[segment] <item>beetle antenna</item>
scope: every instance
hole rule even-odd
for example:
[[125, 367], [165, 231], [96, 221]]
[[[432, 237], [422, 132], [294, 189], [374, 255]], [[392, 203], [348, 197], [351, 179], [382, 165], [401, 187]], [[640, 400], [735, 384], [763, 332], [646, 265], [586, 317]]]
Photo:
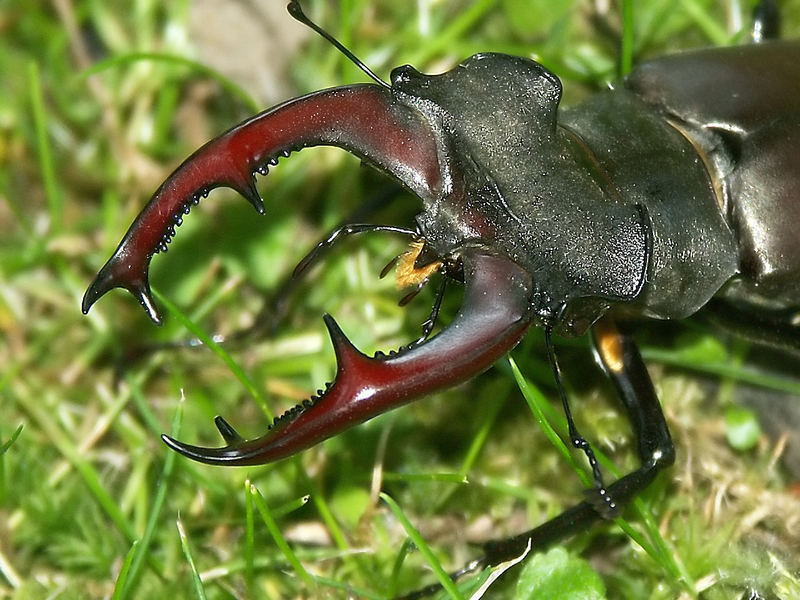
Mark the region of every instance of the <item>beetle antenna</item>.
[[616, 508], [616, 504], [608, 492], [603, 480], [598, 461], [589, 443], [579, 432], [574, 422], [563, 383], [560, 369], [552, 340], [552, 327], [548, 325], [545, 329], [545, 339], [549, 362], [551, 363], [553, 374], [566, 418], [571, 442], [574, 447], [583, 451], [590, 463], [596, 488], [600, 495], [603, 504], [603, 508], [598, 507], [602, 514], [608, 513], [612, 514]]
[[315, 262], [322, 253], [327, 250], [337, 242], [347, 236], [368, 232], [374, 232], [378, 231], [399, 233], [405, 235], [415, 238], [419, 235], [416, 231], [400, 227], [385, 225], [361, 224], [346, 224], [334, 230], [324, 239], [319, 242], [296, 266], [291, 277], [296, 278], [314, 262]]
[[300, 22], [309, 27], [320, 35], [335, 47], [378, 84], [390, 89], [390, 85], [379, 77], [365, 64], [338, 40], [310, 19], [303, 11], [298, 0], [290, 0], [287, 9], [291, 16]]

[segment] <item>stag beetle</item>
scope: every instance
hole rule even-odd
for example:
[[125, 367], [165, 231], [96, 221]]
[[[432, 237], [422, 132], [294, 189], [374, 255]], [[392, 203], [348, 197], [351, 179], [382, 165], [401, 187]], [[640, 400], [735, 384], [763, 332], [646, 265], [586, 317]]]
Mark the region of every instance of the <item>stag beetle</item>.
[[[148, 268], [154, 254], [166, 250], [188, 210], [215, 187], [232, 187], [265, 213], [253, 177], [292, 152], [314, 145], [339, 146], [396, 179], [423, 201], [414, 230], [356, 225], [337, 230], [301, 263], [299, 270], [341, 235], [373, 228], [412, 234], [418, 245], [403, 269], [412, 281], [422, 282], [436, 269], [466, 286], [461, 310], [441, 332], [389, 355], [365, 356], [352, 345], [330, 315], [324, 317], [339, 363], [336, 378], [323, 392], [278, 417], [263, 436], [245, 441], [221, 416], [215, 422], [227, 446], [207, 449], [162, 436], [167, 445], [192, 459], [218, 465], [257, 465], [287, 457], [386, 411], [477, 375], [514, 347], [533, 324], [544, 328], [549, 357], [567, 415], [572, 443], [584, 451], [593, 467], [596, 490], [584, 501], [545, 524], [509, 540], [488, 543], [479, 564], [496, 564], [520, 554], [527, 543], [539, 548], [615, 513], [675, 459], [673, 444], [649, 375], [632, 338], [615, 327], [614, 317], [685, 318], [713, 302], [725, 305], [738, 332], [763, 341], [800, 348], [800, 338], [786, 316], [800, 301], [800, 265], [796, 229], [800, 215], [800, 42], [765, 41], [747, 46], [696, 51], [642, 63], [617, 86], [572, 108], [559, 110], [562, 87], [557, 76], [528, 58], [492, 53], [476, 54], [442, 75], [424, 75], [407, 64], [391, 71], [391, 86], [378, 78], [337, 42], [306, 19], [296, 0], [289, 2], [291, 14], [322, 33], [378, 82], [337, 87], [296, 98], [248, 119], [194, 152], [157, 190], [84, 294], [83, 313], [111, 288], [123, 287], [137, 297], [154, 323], [162, 321], [149, 289]], [[580, 336], [590, 330], [598, 354], [634, 427], [641, 467], [606, 486], [591, 449], [572, 424], [550, 335]], [[758, 17], [756, 30], [770, 32], [769, 19]]]

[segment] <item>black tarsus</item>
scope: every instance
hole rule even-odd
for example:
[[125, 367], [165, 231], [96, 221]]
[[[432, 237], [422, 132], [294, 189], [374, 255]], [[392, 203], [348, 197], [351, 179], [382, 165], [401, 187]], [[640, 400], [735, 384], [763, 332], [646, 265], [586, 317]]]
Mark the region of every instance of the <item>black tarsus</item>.
[[446, 267], [442, 271], [442, 279], [439, 287], [437, 291], [435, 300], [429, 316], [422, 324], [422, 334], [418, 339], [410, 343], [406, 348], [411, 348], [424, 342], [429, 337], [435, 326], [441, 307], [445, 293], [449, 277], [447, 276]]

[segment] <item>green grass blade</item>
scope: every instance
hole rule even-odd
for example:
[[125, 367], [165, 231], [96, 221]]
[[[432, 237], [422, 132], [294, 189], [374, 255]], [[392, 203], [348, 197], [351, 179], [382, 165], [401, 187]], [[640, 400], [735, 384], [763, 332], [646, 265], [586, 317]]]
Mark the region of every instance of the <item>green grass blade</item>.
[[228, 366], [230, 370], [248, 392], [256, 401], [268, 419], [272, 420], [273, 416], [264, 397], [258, 388], [239, 365], [222, 346], [213, 340], [212, 336], [199, 326], [164, 295], [154, 289], [153, 293], [158, 301], [166, 308], [167, 312], [179, 320], [185, 328], [205, 345]]
[[39, 66], [36, 61], [30, 61], [28, 71], [29, 97], [34, 123], [37, 151], [42, 178], [45, 186], [45, 192], [49, 211], [51, 231], [57, 232], [61, 229], [63, 217], [63, 201], [55, 170], [53, 157], [49, 134]]
[[10, 438], [0, 446], [0, 507], [5, 504], [8, 493], [8, 481], [6, 473], [6, 459], [5, 454], [11, 447], [19, 437], [23, 430], [23, 426], [21, 423], [12, 434]]
[[464, 600], [464, 598], [440, 562], [419, 532], [405, 515], [399, 506], [388, 494], [381, 492], [380, 496], [389, 507], [403, 527], [409, 537], [421, 552], [432, 569], [442, 587], [447, 591], [451, 598], [458, 600]]
[[[143, 563], [149, 554], [155, 531], [159, 525], [159, 520], [169, 489], [169, 483], [177, 455], [173, 452], [167, 452], [156, 489], [156, 495], [148, 512], [148, 520], [143, 534], [137, 545], [120, 598], [125, 599], [131, 597], [138, 585]], [[175, 412], [171, 426], [170, 435], [174, 437], [179, 437], [183, 412], [183, 398]]]
[[296, 555], [283, 536], [268, 506], [255, 485], [250, 484], [250, 493], [257, 509], [270, 534], [278, 547], [294, 570], [310, 589], [314, 589], [315, 585], [314, 580], [299, 560]]
[[177, 518], [176, 523], [181, 543], [182, 550], [191, 571], [194, 589], [198, 600], [206, 600], [207, 596], [192, 553], [189, 541], [180, 518]]
[[290, 501], [273, 509], [272, 512], [275, 518], [280, 518], [306, 505], [310, 499], [310, 495], [305, 495], [301, 497]]
[[545, 415], [544, 411], [547, 401], [542, 393], [524, 377], [513, 359], [509, 355], [509, 361], [516, 382], [537, 422], [550, 442], [569, 464], [584, 485], [590, 488], [593, 484], [592, 478], [584, 467], [580, 465], [568, 447], [559, 436]]
[[634, 0], [622, 0], [622, 33], [620, 55], [619, 76], [624, 77], [632, 70], [633, 66], [635, 33], [634, 28]]
[[245, 562], [245, 572], [247, 587], [251, 592], [254, 590], [255, 558], [255, 533], [253, 495], [250, 490], [250, 483], [248, 479], [244, 482], [245, 494], [245, 542], [244, 546]]
[[397, 595], [398, 591], [398, 583], [403, 565], [408, 554], [413, 547], [413, 543], [410, 538], [407, 537], [403, 542], [393, 564], [389, 584], [390, 582], [388, 593], [389, 597], [393, 597]]
[[19, 437], [23, 429], [23, 425], [21, 423], [17, 428], [8, 440], [0, 445], [0, 456], [4, 454], [14, 443]]
[[800, 396], [800, 383], [786, 378], [767, 374], [746, 366], [714, 361], [700, 362], [683, 357], [674, 351], [655, 348], [642, 348], [642, 355], [645, 360], [682, 368], [697, 372], [723, 377], [740, 382], [794, 395]]
[[137, 550], [140, 543], [137, 539], [132, 544], [126, 555], [115, 584], [115, 588], [112, 596], [112, 600], [122, 600], [124, 597], [124, 593], [128, 580], [132, 563], [137, 553]]
[[461, 473], [409, 473], [383, 472], [383, 479], [387, 481], [422, 482], [431, 482], [435, 481], [439, 482], [463, 484], [469, 483], [467, 477]]

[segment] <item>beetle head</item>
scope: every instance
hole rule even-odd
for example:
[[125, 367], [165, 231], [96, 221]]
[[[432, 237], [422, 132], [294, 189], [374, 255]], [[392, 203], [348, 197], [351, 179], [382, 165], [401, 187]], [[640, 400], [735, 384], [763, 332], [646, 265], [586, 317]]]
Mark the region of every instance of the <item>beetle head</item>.
[[475, 55], [442, 75], [425, 75], [406, 65], [392, 72], [393, 92], [398, 101], [421, 114], [433, 133], [439, 156], [442, 184], [436, 196], [425, 198], [425, 211], [417, 218], [424, 240], [444, 256], [458, 253], [460, 248], [478, 245], [506, 255], [532, 274], [534, 285], [531, 300], [533, 311], [543, 323], [560, 325], [563, 332], [582, 333], [612, 302], [629, 300], [638, 295], [644, 282], [649, 250], [649, 222], [643, 208], [623, 202], [592, 163], [580, 141], [558, 126], [557, 111], [562, 89], [560, 81], [542, 65], [525, 58], [492, 53]]

